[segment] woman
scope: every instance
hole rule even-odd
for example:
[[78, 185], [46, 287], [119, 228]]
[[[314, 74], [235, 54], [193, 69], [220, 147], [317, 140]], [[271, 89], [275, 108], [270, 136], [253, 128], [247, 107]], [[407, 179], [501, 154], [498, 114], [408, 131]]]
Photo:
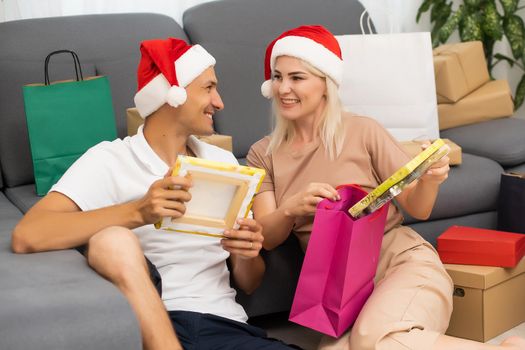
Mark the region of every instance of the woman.
[[[279, 245], [293, 232], [298, 237], [304, 251], [308, 242], [316, 206], [324, 198], [338, 200], [336, 185], [355, 182], [370, 191], [387, 178], [409, 160], [399, 145], [387, 131], [372, 119], [343, 112], [338, 95], [338, 87], [342, 77], [342, 59], [338, 42], [330, 32], [321, 26], [303, 26], [283, 33], [268, 46], [265, 59], [265, 81], [262, 87], [263, 95], [273, 99], [276, 126], [271, 136], [264, 138], [252, 146], [248, 155], [248, 163], [253, 166], [264, 168], [268, 174], [254, 202], [253, 212], [264, 228], [264, 248], [272, 249]], [[499, 346], [491, 346], [444, 335], [452, 309], [452, 283], [432, 246], [410, 228], [401, 225], [403, 216], [395, 205], [390, 204], [376, 280], [376, 287], [351, 330], [338, 340], [326, 337], [321, 341], [321, 348], [382, 349], [525, 349], [525, 340], [515, 337], [507, 339]], [[396, 199], [400, 206], [413, 217], [425, 220], [430, 214], [441, 183], [448, 177], [449, 168], [447, 156], [433, 165], [419, 180], [406, 188]]]

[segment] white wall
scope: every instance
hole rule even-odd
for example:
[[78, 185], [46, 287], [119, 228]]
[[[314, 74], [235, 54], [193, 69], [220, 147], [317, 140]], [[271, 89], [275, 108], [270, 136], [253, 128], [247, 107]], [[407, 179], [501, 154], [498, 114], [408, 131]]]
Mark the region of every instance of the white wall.
[[141, 12], [150, 12], [164, 14], [173, 17], [180, 25], [182, 22], [182, 16], [184, 11], [188, 8], [198, 4], [215, 0], [0, 0], [0, 14], [0, 21], [9, 21], [21, 19], [85, 14], [106, 13]]

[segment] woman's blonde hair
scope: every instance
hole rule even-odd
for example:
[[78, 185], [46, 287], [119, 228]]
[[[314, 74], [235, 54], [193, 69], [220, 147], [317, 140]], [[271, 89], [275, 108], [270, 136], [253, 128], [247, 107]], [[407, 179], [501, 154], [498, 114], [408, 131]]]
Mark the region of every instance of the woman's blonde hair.
[[[342, 150], [345, 135], [342, 126], [342, 114], [343, 110], [338, 91], [338, 87], [332, 79], [316, 68], [307, 62], [301, 60], [307, 70], [312, 74], [324, 79], [326, 83], [326, 105], [320, 119], [319, 134], [321, 141], [331, 160], [336, 159], [340, 154]], [[267, 155], [284, 143], [290, 144], [293, 140], [295, 136], [295, 131], [292, 122], [282, 117], [276, 104], [275, 99], [272, 100], [272, 115], [274, 123], [270, 141], [267, 151]]]

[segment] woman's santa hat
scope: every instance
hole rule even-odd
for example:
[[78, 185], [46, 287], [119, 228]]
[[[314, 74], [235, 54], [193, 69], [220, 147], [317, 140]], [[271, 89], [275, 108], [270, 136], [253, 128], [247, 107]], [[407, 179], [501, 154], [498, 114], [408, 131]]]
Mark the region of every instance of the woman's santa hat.
[[265, 81], [260, 88], [263, 95], [268, 98], [272, 98], [271, 83], [271, 75], [275, 65], [276, 58], [280, 56], [291, 56], [305, 61], [321, 71], [333, 80], [338, 86], [341, 82], [343, 73], [343, 64], [341, 50], [338, 42], [334, 35], [324, 27], [319, 25], [306, 25], [290, 30], [283, 33], [267, 46], [265, 58]]
[[149, 40], [142, 42], [140, 48], [142, 56], [138, 68], [137, 76], [138, 82], [138, 90], [134, 98], [136, 107], [140, 115], [145, 118], [167, 103], [175, 108], [181, 105], [186, 101], [187, 96], [185, 88], [206, 69], [215, 65], [216, 61], [206, 50], [199, 45], [188, 45], [185, 41], [174, 38], [168, 38], [164, 40], [160, 39]]

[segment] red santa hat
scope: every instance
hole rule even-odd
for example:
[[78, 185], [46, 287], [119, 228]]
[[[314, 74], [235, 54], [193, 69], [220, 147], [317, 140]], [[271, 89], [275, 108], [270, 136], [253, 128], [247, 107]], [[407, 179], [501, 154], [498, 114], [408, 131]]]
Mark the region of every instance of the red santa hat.
[[138, 90], [134, 97], [135, 105], [140, 115], [145, 118], [167, 103], [175, 108], [185, 103], [187, 97], [185, 87], [189, 84], [205, 70], [210, 67], [215, 65], [215, 58], [199, 45], [188, 45], [184, 40], [173, 38], [142, 41], [140, 48], [142, 56], [138, 68], [137, 76], [138, 84]]
[[341, 82], [343, 73], [343, 64], [341, 50], [338, 42], [334, 35], [324, 27], [319, 25], [306, 25], [290, 30], [283, 33], [269, 44], [266, 50], [265, 61], [265, 81], [260, 88], [263, 95], [268, 98], [272, 98], [271, 83], [271, 75], [274, 68], [276, 58], [280, 56], [291, 56], [305, 61], [321, 71], [333, 80], [338, 86]]

